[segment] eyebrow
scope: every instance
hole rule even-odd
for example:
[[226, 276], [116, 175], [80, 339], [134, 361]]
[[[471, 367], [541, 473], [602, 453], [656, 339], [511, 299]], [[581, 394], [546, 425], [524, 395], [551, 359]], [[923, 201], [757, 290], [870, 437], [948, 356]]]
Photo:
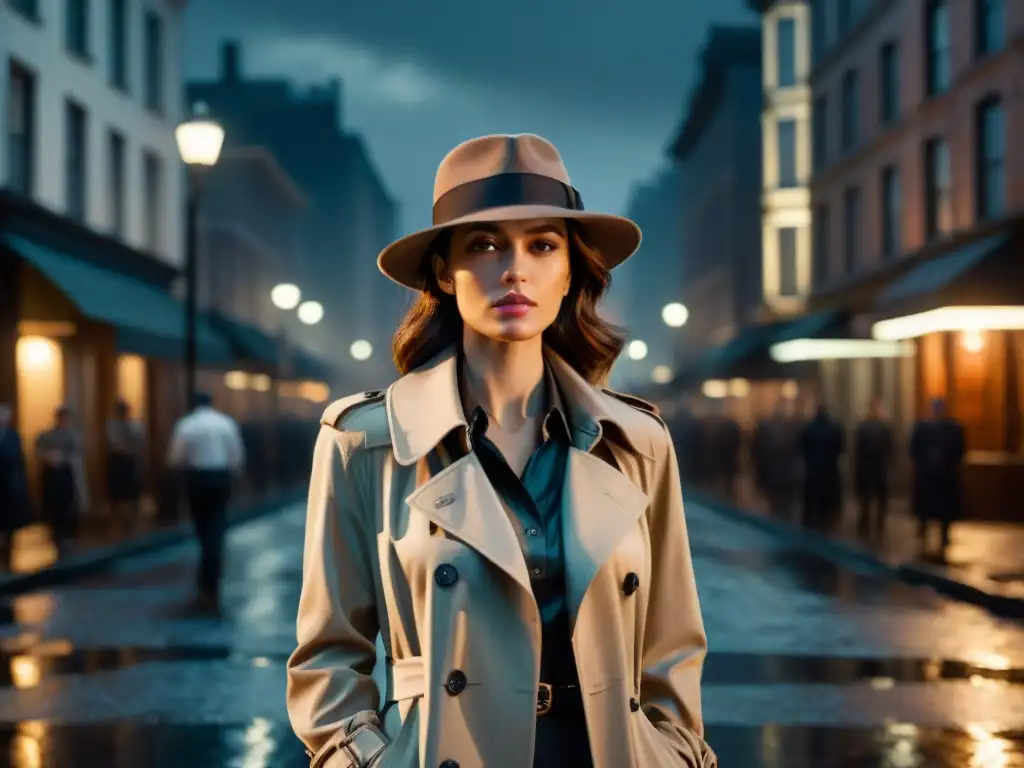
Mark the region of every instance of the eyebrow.
[[[496, 225], [488, 223], [474, 224], [466, 233], [467, 236], [475, 233], [484, 233], [497, 235], [504, 234], [502, 228]], [[539, 225], [526, 230], [526, 234], [537, 234], [552, 233], [565, 237], [567, 233], [556, 225], [548, 223]]]

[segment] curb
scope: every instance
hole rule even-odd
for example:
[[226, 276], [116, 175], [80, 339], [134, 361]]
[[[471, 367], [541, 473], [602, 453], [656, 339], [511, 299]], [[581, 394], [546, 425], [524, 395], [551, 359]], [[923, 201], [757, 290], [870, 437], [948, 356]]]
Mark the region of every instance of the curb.
[[[120, 543], [94, 549], [65, 559], [34, 572], [4, 575], [0, 580], [0, 598], [10, 597], [41, 588], [62, 584], [82, 576], [103, 571], [123, 559], [168, 547], [193, 538], [193, 531], [191, 525], [184, 523], [169, 529], [146, 534]], [[228, 529], [263, 517], [286, 505], [300, 501], [305, 495], [305, 490], [277, 495], [271, 499], [230, 511], [227, 520]]]
[[688, 492], [685, 499], [725, 516], [775, 535], [793, 540], [799, 547], [830, 560], [868, 570], [897, 579], [912, 585], [929, 587], [949, 598], [979, 606], [1000, 617], [1024, 621], [1024, 599], [995, 594], [953, 578], [940, 569], [923, 563], [890, 564], [868, 549], [801, 528], [789, 523], [753, 513], [697, 492]]

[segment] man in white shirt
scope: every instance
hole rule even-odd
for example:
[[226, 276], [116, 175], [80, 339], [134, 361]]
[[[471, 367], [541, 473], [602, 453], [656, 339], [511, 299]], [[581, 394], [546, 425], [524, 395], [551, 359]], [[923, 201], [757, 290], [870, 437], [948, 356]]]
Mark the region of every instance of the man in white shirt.
[[218, 606], [226, 512], [230, 498], [233, 476], [239, 474], [244, 464], [244, 448], [238, 424], [230, 417], [216, 410], [208, 393], [198, 393], [193, 400], [193, 410], [176, 424], [171, 437], [167, 460], [168, 466], [184, 474], [187, 498], [201, 552], [197, 578], [200, 601], [207, 607], [214, 609]]

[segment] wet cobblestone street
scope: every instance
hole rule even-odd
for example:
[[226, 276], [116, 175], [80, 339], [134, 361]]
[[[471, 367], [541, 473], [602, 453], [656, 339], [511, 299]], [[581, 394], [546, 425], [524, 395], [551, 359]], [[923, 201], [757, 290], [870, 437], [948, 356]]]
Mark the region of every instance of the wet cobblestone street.
[[[784, 541], [691, 504], [688, 513], [699, 586], [711, 650], [704, 674], [704, 706], [709, 738], [725, 768], [1024, 768], [1024, 627], [867, 572], [858, 573], [788, 548]], [[0, 764], [23, 768], [192, 767], [282, 768], [306, 763], [300, 746], [291, 734], [284, 709], [284, 663], [293, 645], [294, 612], [301, 578], [302, 508], [297, 506], [232, 531], [222, 619], [197, 617], [187, 611], [194, 554], [187, 545], [127, 561], [112, 572], [61, 588], [17, 598], [4, 606], [0, 630], [3, 658], [0, 668]]]

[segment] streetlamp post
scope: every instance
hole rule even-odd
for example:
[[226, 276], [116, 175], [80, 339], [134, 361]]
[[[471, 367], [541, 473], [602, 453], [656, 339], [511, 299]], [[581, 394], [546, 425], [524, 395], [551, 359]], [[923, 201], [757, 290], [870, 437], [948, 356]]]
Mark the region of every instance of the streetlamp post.
[[186, 213], [185, 296], [185, 338], [184, 361], [186, 384], [186, 410], [191, 408], [196, 393], [197, 349], [197, 327], [198, 309], [197, 304], [198, 214], [202, 188], [202, 177], [206, 171], [217, 163], [224, 141], [224, 129], [216, 122], [205, 117], [205, 107], [197, 105], [194, 118], [179, 125], [175, 133], [179, 153], [188, 170]]

